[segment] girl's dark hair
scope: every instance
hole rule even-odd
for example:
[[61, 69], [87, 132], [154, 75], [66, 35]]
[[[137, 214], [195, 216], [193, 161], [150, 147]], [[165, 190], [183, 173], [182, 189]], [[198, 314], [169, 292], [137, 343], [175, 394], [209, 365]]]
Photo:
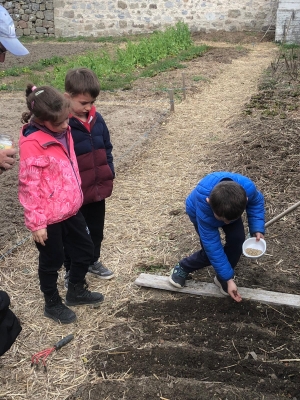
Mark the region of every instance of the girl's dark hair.
[[69, 100], [61, 93], [53, 87], [48, 86], [44, 86], [36, 87], [30, 83], [25, 90], [27, 107], [29, 111], [22, 113], [22, 123], [28, 122], [33, 115], [41, 121], [45, 121], [56, 122], [60, 117], [63, 111], [69, 107]]
[[100, 84], [97, 75], [91, 70], [87, 68], [77, 68], [69, 70], [66, 75], [65, 80], [65, 91], [72, 96], [76, 96], [81, 94], [88, 93], [93, 98], [97, 98], [100, 92]]
[[240, 217], [243, 213], [246, 207], [247, 202], [247, 198], [246, 193], [243, 187], [237, 183], [233, 181], [222, 181], [214, 187], [210, 194], [209, 199], [209, 203], [213, 211], [218, 217], [223, 218], [229, 221], [233, 221]]

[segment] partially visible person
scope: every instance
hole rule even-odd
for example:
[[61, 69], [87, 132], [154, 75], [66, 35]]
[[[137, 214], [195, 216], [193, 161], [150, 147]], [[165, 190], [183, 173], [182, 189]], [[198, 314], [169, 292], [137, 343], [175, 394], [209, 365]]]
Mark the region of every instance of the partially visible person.
[[[17, 38], [15, 31], [14, 23], [11, 17], [8, 12], [4, 7], [0, 5], [0, 61], [2, 64], [5, 60], [6, 52], [8, 51], [17, 56], [23, 56], [29, 54], [28, 50], [23, 46]], [[14, 155], [18, 152], [15, 148], [9, 149], [0, 149], [0, 175], [6, 170], [11, 169], [15, 163]]]
[[[92, 70], [85, 68], [77, 68], [68, 71], [65, 80], [65, 96], [70, 100], [70, 116], [69, 123], [73, 139], [82, 183], [82, 187], [84, 198], [82, 207], [80, 209], [86, 221], [94, 246], [93, 258], [90, 261], [89, 272], [99, 278], [107, 280], [113, 278], [114, 273], [103, 265], [100, 259], [101, 245], [103, 238], [105, 215], [105, 199], [111, 195], [113, 187], [113, 180], [115, 176], [112, 152], [113, 147], [111, 143], [109, 131], [103, 118], [96, 110], [94, 104], [100, 92], [100, 86], [99, 81], [96, 75]], [[70, 266], [70, 256], [67, 251], [64, 264], [66, 269], [65, 283], [66, 287], [68, 283], [68, 273]]]
[[[89, 291], [85, 278], [93, 252], [93, 244], [83, 216], [79, 210], [82, 204], [83, 198], [81, 183], [73, 142], [69, 126], [69, 101], [60, 92], [49, 86], [36, 87], [29, 83], [26, 90], [28, 112], [23, 113], [22, 117], [25, 124], [21, 130], [20, 145], [19, 198], [24, 209], [25, 224], [31, 232], [39, 253], [39, 266], [38, 270], [41, 290], [45, 299], [44, 316], [64, 324], [70, 323], [76, 320], [76, 314], [67, 306], [77, 306], [86, 304], [94, 306], [98, 306], [104, 299], [103, 294]], [[70, 254], [71, 260], [69, 282], [65, 305], [62, 301], [57, 288], [58, 271], [62, 266], [64, 259], [64, 249]]]
[[[239, 174], [224, 171], [209, 174], [202, 179], [189, 195], [186, 200], [186, 211], [199, 236], [202, 249], [183, 259], [174, 267], [169, 278], [171, 284], [176, 287], [183, 288], [190, 273], [208, 266], [212, 265], [216, 274], [214, 282], [219, 288], [221, 293], [225, 295], [229, 294], [235, 301], [240, 302], [242, 298], [234, 281], [234, 269], [238, 262], [242, 253], [242, 245], [245, 239], [245, 232], [241, 216], [246, 209], [250, 234], [255, 237], [257, 241], [264, 238], [265, 226], [265, 217], [264, 197], [249, 178]], [[219, 228], [225, 232], [225, 246], [222, 245]]]
[[[0, 293], [0, 356], [10, 349], [10, 348], [22, 330], [19, 320], [13, 312], [9, 308], [10, 304], [10, 300], [9, 296], [6, 292], [1, 290]], [[23, 56], [29, 53], [27, 49], [20, 43], [16, 36], [14, 23], [11, 17], [5, 8], [0, 5], [0, 61], [2, 64], [5, 60], [6, 52], [8, 51], [17, 56]], [[14, 147], [10, 149], [0, 149], [0, 175], [5, 171], [12, 168], [15, 163], [14, 155], [18, 152]]]

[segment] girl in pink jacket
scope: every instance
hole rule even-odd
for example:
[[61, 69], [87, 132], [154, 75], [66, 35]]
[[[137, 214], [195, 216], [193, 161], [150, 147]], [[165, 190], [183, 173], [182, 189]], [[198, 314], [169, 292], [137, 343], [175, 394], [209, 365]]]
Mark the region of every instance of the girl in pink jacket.
[[[19, 200], [24, 208], [25, 224], [31, 232], [39, 253], [39, 266], [38, 270], [41, 290], [45, 298], [44, 316], [61, 323], [70, 323], [76, 320], [76, 315], [68, 306], [75, 306], [85, 304], [96, 306], [104, 300], [102, 293], [88, 291], [85, 277], [93, 255], [93, 244], [84, 219], [79, 210], [82, 204], [83, 198], [81, 187], [81, 182], [69, 126], [69, 102], [62, 94], [52, 87], [46, 86], [36, 87], [29, 83], [26, 90], [28, 112], [23, 113], [22, 117], [25, 124], [21, 131], [20, 144]], [[64, 247], [72, 258], [68, 290], [66, 296], [66, 306], [62, 301], [57, 289], [58, 271], [64, 262]]]

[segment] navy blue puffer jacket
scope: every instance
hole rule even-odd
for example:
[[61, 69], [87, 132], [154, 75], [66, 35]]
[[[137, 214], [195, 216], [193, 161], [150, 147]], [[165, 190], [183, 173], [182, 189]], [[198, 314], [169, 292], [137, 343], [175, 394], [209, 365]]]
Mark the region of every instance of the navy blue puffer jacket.
[[77, 158], [79, 170], [82, 182], [82, 189], [84, 197], [83, 205], [103, 200], [111, 195], [113, 187], [113, 180], [115, 175], [113, 162], [112, 149], [113, 147], [110, 140], [110, 135], [105, 122], [101, 115], [93, 110], [89, 115], [93, 114], [93, 119], [91, 123], [91, 132], [76, 118], [71, 116], [69, 123], [74, 143], [75, 151]]
[[227, 172], [214, 172], [204, 177], [186, 199], [186, 211], [193, 223], [197, 225], [199, 234], [205, 251], [209, 259], [217, 274], [224, 280], [228, 280], [234, 277], [234, 272], [223, 249], [218, 228], [224, 226], [225, 223], [216, 219], [210, 206], [205, 199], [209, 198], [212, 189], [220, 182], [225, 179], [235, 181], [243, 187], [245, 191], [248, 199], [246, 208], [249, 230], [251, 235], [257, 232], [264, 234], [265, 230], [265, 219], [264, 198], [261, 192], [259, 192], [253, 182], [248, 178], [239, 174]]

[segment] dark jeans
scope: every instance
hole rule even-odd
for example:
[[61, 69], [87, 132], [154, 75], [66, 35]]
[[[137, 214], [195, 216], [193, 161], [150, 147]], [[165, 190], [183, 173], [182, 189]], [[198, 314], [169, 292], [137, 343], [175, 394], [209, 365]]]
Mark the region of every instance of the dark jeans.
[[[229, 224], [223, 226], [222, 228], [225, 234], [225, 240], [224, 251], [233, 269], [234, 269], [238, 262], [242, 253], [242, 245], [245, 239], [245, 235], [243, 223], [241, 217], [239, 219]], [[201, 238], [199, 237], [202, 249], [183, 259], [179, 263], [180, 265], [186, 272], [191, 273], [197, 270], [211, 265], [210, 261], [207, 256], [202, 244]], [[217, 275], [218, 280], [222, 283], [226, 283]], [[194, 225], [197, 232], [199, 236], [199, 234], [197, 226]]]
[[47, 226], [47, 232], [48, 238], [45, 242], [45, 247], [38, 243], [35, 244], [39, 251], [39, 275], [41, 291], [46, 295], [50, 296], [56, 292], [57, 286], [58, 271], [62, 266], [64, 259], [64, 248], [67, 251], [71, 259], [70, 274], [69, 279], [74, 284], [83, 281], [88, 270], [94, 247], [83, 216], [80, 211], [77, 214], [61, 222], [53, 224]]
[[[105, 200], [101, 201], [87, 204], [82, 206], [80, 210], [83, 215], [90, 233], [91, 238], [94, 245], [93, 256], [89, 263], [92, 264], [100, 258], [101, 243], [103, 239], [104, 223], [105, 219]], [[70, 269], [71, 259], [66, 249], [65, 256], [64, 265], [67, 271]]]

